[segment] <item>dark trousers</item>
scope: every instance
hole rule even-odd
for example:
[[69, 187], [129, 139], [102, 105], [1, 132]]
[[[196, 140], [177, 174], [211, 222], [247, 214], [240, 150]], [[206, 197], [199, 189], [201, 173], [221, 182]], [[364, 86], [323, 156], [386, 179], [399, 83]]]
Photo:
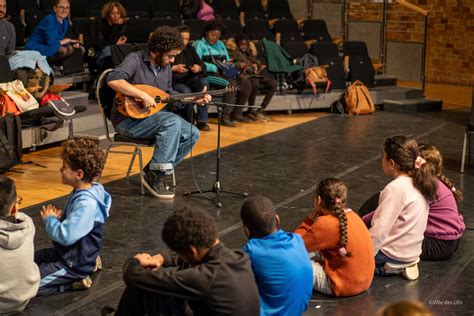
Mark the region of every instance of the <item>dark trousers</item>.
[[184, 300], [177, 298], [144, 291], [133, 286], [127, 286], [122, 295], [115, 315], [120, 316], [151, 315], [149, 316], [174, 315], [178, 316], [185, 315], [192, 315], [191, 311]]
[[255, 105], [256, 96], [260, 90], [266, 90], [265, 96], [261, 104], [262, 110], [266, 108], [270, 102], [277, 88], [277, 81], [273, 79], [266, 77], [249, 77], [250, 82], [251, 80], [252, 88], [251, 93], [248, 101], [249, 105]]
[[[237, 97], [236, 102], [237, 105], [244, 105], [248, 102], [252, 89], [252, 84], [249, 79], [239, 77], [235, 79], [228, 78], [223, 76], [219, 74], [212, 73], [211, 75], [215, 77], [219, 77], [224, 79], [229, 82], [232, 87], [238, 87], [238, 92], [228, 92], [223, 95], [223, 102], [233, 104], [234, 102], [234, 98]], [[231, 115], [235, 117], [242, 116], [243, 108], [225, 107], [223, 111], [224, 118], [230, 118]], [[223, 88], [222, 86], [217, 88]]]
[[45, 249], [42, 249], [35, 252], [34, 259], [39, 268], [41, 277], [39, 290], [37, 296], [43, 296], [57, 293], [61, 293], [69, 289], [72, 283], [87, 277], [87, 275], [82, 275], [71, 272], [66, 266], [62, 258], [58, 256], [57, 251], [53, 248], [49, 248]]
[[[459, 240], [443, 240], [427, 237], [425, 235], [422, 245], [422, 253], [420, 257], [421, 260], [430, 261], [448, 260], [457, 250], [459, 246]], [[358, 213], [361, 217], [374, 211], [378, 206], [380, 191], [367, 200], [359, 209]]]
[[[199, 75], [190, 75], [186, 81], [184, 82], [177, 83], [173, 85], [173, 90], [180, 93], [186, 93], [201, 92], [206, 86], [209, 91], [209, 84], [205, 78]], [[187, 122], [193, 123], [192, 121], [194, 108], [194, 104], [181, 104], [177, 106], [178, 108], [178, 115], [184, 118]], [[208, 107], [207, 103], [206, 105], [197, 105], [197, 115], [196, 122], [208, 122]]]

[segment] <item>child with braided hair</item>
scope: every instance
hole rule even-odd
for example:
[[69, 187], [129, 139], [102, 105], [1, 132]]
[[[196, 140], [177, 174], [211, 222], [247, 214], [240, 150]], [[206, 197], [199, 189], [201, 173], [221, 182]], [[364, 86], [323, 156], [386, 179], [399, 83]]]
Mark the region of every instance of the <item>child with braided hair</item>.
[[407, 280], [416, 280], [419, 276], [418, 263], [428, 219], [429, 203], [437, 199], [437, 188], [436, 175], [433, 170], [420, 155], [418, 145], [416, 141], [405, 136], [395, 136], [386, 139], [383, 146], [382, 161], [382, 168], [385, 175], [393, 179], [380, 194], [378, 205], [371, 220], [371, 226], [369, 230], [373, 245], [377, 275], [402, 274]]
[[459, 212], [456, 203], [462, 201], [463, 194], [462, 190], [454, 186], [447, 176], [443, 175], [443, 159], [441, 153], [435, 146], [422, 144], [419, 147], [421, 155], [433, 169], [436, 175], [438, 184], [437, 199], [430, 204], [427, 227], [424, 234], [425, 238], [423, 239], [421, 260], [444, 260], [448, 259], [455, 253], [459, 246], [460, 239], [465, 229], [465, 224], [462, 216]]
[[[437, 194], [437, 199], [429, 204], [428, 222], [424, 235], [422, 246], [422, 253], [420, 257], [422, 260], [433, 261], [449, 259], [455, 253], [459, 246], [460, 239], [465, 228], [463, 217], [458, 210], [457, 203], [462, 200], [462, 190], [454, 186], [447, 176], [443, 175], [443, 159], [439, 150], [434, 145], [419, 144], [420, 156], [425, 160], [427, 165], [431, 168], [436, 176], [436, 181], [438, 185]], [[358, 215], [362, 215], [366, 212], [377, 208], [380, 193], [378, 193], [362, 206], [362, 213], [360, 210]], [[373, 211], [363, 216], [364, 223], [369, 227], [374, 213]]]
[[333, 178], [329, 178], [320, 182], [316, 189], [314, 201], [314, 210], [295, 231], [302, 237], [308, 252], [317, 252], [312, 261], [313, 271], [314, 289], [324, 294], [338, 296], [351, 296], [359, 294], [365, 291], [369, 288], [373, 278], [375, 266], [374, 267], [373, 250], [369, 233], [363, 222], [356, 213], [345, 207], [347, 196], [347, 188], [341, 180]]

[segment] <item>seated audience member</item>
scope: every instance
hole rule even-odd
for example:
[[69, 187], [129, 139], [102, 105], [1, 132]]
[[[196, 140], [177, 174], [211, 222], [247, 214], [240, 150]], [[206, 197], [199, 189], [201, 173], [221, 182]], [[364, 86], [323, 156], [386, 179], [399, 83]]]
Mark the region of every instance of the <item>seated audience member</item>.
[[249, 240], [243, 250], [250, 256], [255, 277], [260, 296], [260, 315], [302, 315], [307, 308], [312, 295], [313, 281], [312, 266], [303, 241], [299, 235], [285, 232], [279, 228], [280, 221], [274, 210], [273, 203], [268, 198], [261, 196], [256, 196], [248, 199], [241, 208], [241, 217], [245, 232]]
[[377, 314], [379, 316], [431, 316], [433, 315], [430, 311], [426, 309], [423, 303], [416, 301], [400, 301], [400, 302], [389, 304], [383, 307]]
[[[206, 68], [207, 80], [212, 84], [222, 85], [221, 82], [225, 85], [239, 86], [240, 88], [237, 94], [236, 104], [245, 106], [252, 90], [251, 82], [247, 79], [240, 76], [235, 78], [231, 78], [219, 73], [219, 69], [215, 62], [218, 60], [225, 63], [230, 63], [230, 57], [225, 45], [220, 39], [221, 35], [225, 30], [224, 25], [220, 21], [213, 20], [206, 23], [203, 37], [193, 43], [197, 53], [204, 62]], [[225, 107], [223, 111], [222, 121], [222, 125], [230, 127], [236, 127], [234, 121], [245, 122], [251, 122], [249, 118], [242, 116], [243, 108]], [[233, 103], [235, 92], [227, 92], [223, 98], [225, 103]]]
[[[382, 275], [400, 273], [407, 279], [412, 280], [417, 279], [419, 275], [417, 262], [422, 251], [422, 243], [427, 225], [429, 209], [429, 202], [437, 201], [437, 185], [436, 176], [433, 170], [420, 155], [418, 145], [415, 140], [404, 136], [395, 136], [386, 139], [383, 146], [382, 163], [382, 168], [385, 175], [393, 179], [380, 194], [379, 204], [375, 211], [371, 221], [370, 233], [373, 245], [376, 264], [376, 275]], [[406, 266], [399, 269], [386, 269], [391, 265]]]
[[111, 203], [111, 196], [107, 193], [102, 185], [92, 180], [101, 174], [104, 164], [104, 154], [96, 144], [89, 140], [78, 139], [64, 142], [62, 156], [63, 164], [60, 170], [62, 183], [73, 188], [63, 211], [50, 204], [43, 206], [40, 214], [44, 222], [46, 232], [52, 240], [53, 247], [39, 250], [35, 252], [35, 261], [39, 267], [41, 275], [41, 281], [38, 295], [40, 296], [63, 292], [67, 290], [80, 290], [90, 288], [93, 282], [88, 276], [101, 267], [101, 263], [99, 255], [102, 246], [103, 228], [104, 223], [109, 214]]
[[[172, 252], [165, 252], [152, 255], [145, 253], [139, 253], [125, 262], [123, 278], [127, 286], [119, 304], [116, 315], [183, 315], [184, 311], [191, 309], [193, 315], [259, 315], [258, 292], [252, 271], [249, 257], [241, 250], [231, 250], [225, 247], [217, 238], [217, 229], [214, 221], [208, 213], [196, 207], [180, 205], [166, 221], [163, 228], [162, 235], [163, 240]], [[177, 265], [177, 269], [166, 269]]]
[[[182, 93], [189, 93], [205, 91], [209, 89], [209, 85], [205, 77], [205, 67], [202, 61], [197, 54], [193, 46], [189, 45], [190, 33], [189, 27], [185, 25], [178, 26], [178, 30], [185, 47], [175, 58], [175, 60], [172, 66], [173, 76], [173, 90]], [[208, 104], [197, 105], [197, 112], [196, 125], [199, 130], [204, 131], [209, 131], [210, 129], [207, 123], [208, 119]], [[179, 110], [180, 115], [189, 122], [193, 123], [192, 120], [194, 108], [194, 104], [182, 104]]]
[[307, 252], [317, 252], [313, 259], [314, 289], [324, 294], [338, 296], [351, 296], [359, 294], [365, 291], [370, 287], [374, 274], [374, 265], [373, 250], [369, 233], [363, 222], [357, 214], [350, 209], [346, 208], [347, 188], [340, 179], [329, 178], [320, 182], [316, 189], [314, 201], [314, 209], [295, 232], [303, 237]]
[[50, 64], [56, 64], [58, 63], [73, 53], [74, 48], [79, 48], [80, 46], [77, 40], [66, 37], [70, 24], [69, 20], [70, 8], [70, 4], [68, 0], [56, 0], [54, 3], [53, 12], [45, 16], [35, 28], [26, 43], [25, 48], [29, 50], [39, 51], [43, 56], [47, 56]]
[[34, 253], [34, 243], [35, 227], [31, 218], [27, 215], [19, 211], [19, 205], [21, 202], [21, 197], [17, 195], [15, 183], [9, 178], [0, 175], [0, 315], [13, 314], [23, 311], [31, 298], [35, 296], [39, 286], [40, 276], [38, 268], [33, 259]]
[[210, 0], [184, 0], [181, 6], [182, 8], [183, 18], [188, 19], [197, 19], [207, 21], [215, 19], [214, 10], [210, 4]]
[[97, 65], [102, 68], [107, 67], [108, 62], [106, 61], [111, 58], [111, 45], [121, 45], [127, 43], [127, 37], [125, 36], [126, 26], [125, 18], [127, 17], [126, 11], [122, 4], [118, 2], [112, 1], [104, 4], [102, 11], [102, 19], [98, 20], [96, 34], [97, 38], [97, 42], [99, 45], [100, 52], [97, 58]]
[[16, 45], [16, 36], [15, 29], [12, 23], [7, 20], [7, 7], [6, 0], [0, 0], [0, 55], [4, 55], [8, 57], [12, 54], [15, 49]]
[[[458, 248], [461, 237], [465, 229], [465, 225], [463, 217], [458, 211], [457, 202], [461, 202], [463, 193], [460, 188], [456, 188], [449, 179], [443, 172], [443, 161], [441, 153], [435, 146], [420, 144], [419, 148], [421, 157], [426, 160], [426, 164], [433, 170], [437, 177], [437, 199], [429, 204], [429, 208], [428, 221], [422, 244], [422, 252], [420, 258], [423, 260], [445, 260], [451, 258]], [[378, 193], [367, 202], [362, 208], [369, 210], [375, 210], [378, 205], [378, 201], [380, 197], [380, 193]], [[374, 214], [373, 211], [363, 216], [363, 220], [369, 228]]]
[[264, 111], [269, 104], [277, 88], [277, 80], [264, 76], [261, 72], [264, 68], [264, 67], [257, 57], [252, 54], [249, 37], [245, 34], [240, 34], [236, 36], [235, 41], [237, 46], [236, 50], [230, 51], [230, 56], [237, 68], [242, 69], [244, 76], [250, 80], [252, 87], [251, 93], [248, 102], [251, 106], [255, 105], [256, 98], [259, 90], [265, 91], [265, 97], [260, 105], [261, 109], [257, 110], [253, 109], [248, 113], [248, 117], [255, 121], [265, 121], [269, 119], [264, 115]]

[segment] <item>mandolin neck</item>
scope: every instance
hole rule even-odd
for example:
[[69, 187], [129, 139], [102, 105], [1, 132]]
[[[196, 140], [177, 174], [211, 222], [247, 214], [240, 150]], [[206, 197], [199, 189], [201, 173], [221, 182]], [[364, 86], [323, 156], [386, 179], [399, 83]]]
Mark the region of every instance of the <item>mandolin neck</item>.
[[220, 95], [225, 93], [228, 92], [228, 89], [223, 89], [219, 90], [215, 90], [202, 92], [190, 93], [184, 94], [170, 95], [169, 98], [173, 100], [180, 100], [185, 98], [189, 98], [203, 96], [207, 94], [208, 95]]

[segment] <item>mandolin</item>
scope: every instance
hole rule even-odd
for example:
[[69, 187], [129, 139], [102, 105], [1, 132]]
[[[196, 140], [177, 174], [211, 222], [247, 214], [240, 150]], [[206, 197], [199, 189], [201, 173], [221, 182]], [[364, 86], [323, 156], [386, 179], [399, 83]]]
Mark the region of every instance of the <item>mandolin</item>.
[[146, 108], [143, 103], [142, 99], [126, 96], [120, 93], [116, 93], [115, 100], [119, 112], [125, 116], [137, 119], [142, 119], [150, 116], [158, 112], [170, 102], [178, 102], [186, 98], [191, 98], [207, 95], [221, 95], [227, 92], [231, 92], [236, 91], [236, 87], [230, 86], [224, 89], [194, 93], [171, 95], [160, 89], [149, 85], [138, 84], [133, 86], [145, 92], [153, 98], [154, 98], [156, 105], [150, 108]]

